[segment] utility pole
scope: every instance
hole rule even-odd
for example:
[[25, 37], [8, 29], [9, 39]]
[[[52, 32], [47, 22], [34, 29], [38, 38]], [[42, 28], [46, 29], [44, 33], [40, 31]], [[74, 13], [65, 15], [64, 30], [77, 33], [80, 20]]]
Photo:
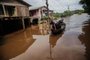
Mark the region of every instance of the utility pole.
[[[48, 20], [49, 20], [49, 7], [48, 0], [46, 0], [47, 12]], [[48, 22], [49, 22], [49, 21], [48, 21]]]
[[49, 14], [49, 7], [48, 0], [46, 0], [46, 4], [47, 10], [48, 21], [47, 19], [48, 23], [48, 28], [49, 26], [48, 31], [48, 32], [52, 30], [51, 29], [50, 22], [51, 22]]
[[70, 6], [68, 4], [68, 11], [70, 11]]

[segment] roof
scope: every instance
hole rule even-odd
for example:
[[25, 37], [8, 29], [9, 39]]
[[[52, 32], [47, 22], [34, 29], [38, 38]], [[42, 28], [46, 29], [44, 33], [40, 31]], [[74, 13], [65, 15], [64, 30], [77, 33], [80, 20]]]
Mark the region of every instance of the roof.
[[46, 9], [46, 6], [39, 6], [37, 7], [30, 7], [30, 10], [35, 10], [45, 7]]
[[[16, 1], [20, 2], [22, 4], [28, 6], [32, 6], [30, 4], [22, 0], [15, 0]], [[8, 5], [9, 2], [8, 1], [10, 0], [0, 0], [0, 3], [7, 3]], [[10, 2], [12, 5], [13, 3]], [[13, 0], [11, 0], [13, 1], [15, 1]], [[6, 1], [7, 2], [5, 2], [5, 1]], [[16, 4], [14, 4], [14, 5], [15, 5]]]
[[16, 0], [18, 1], [25, 5], [30, 6], [32, 6], [30, 4], [22, 0]]

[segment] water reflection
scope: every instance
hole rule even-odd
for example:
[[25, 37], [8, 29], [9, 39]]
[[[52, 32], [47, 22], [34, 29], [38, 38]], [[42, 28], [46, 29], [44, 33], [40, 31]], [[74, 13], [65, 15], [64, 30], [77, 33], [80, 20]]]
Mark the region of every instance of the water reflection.
[[[18, 33], [13, 34], [9, 36], [6, 36], [6, 42], [2, 47], [2, 55], [3, 59], [1, 60], [9, 60], [7, 59], [14, 60], [86, 60], [85, 53], [85, 52], [89, 53], [89, 42], [87, 42], [90, 40], [89, 37], [89, 26], [88, 26], [86, 22], [86, 24], [82, 24], [83, 22], [87, 20], [86, 14], [78, 15], [76, 14], [74, 15], [70, 17], [69, 17], [68, 21], [65, 21], [67, 26], [65, 27], [67, 28], [64, 32], [59, 35], [51, 35], [46, 33], [48, 32], [45, 32], [49, 30], [45, 29], [43, 30], [46, 30], [44, 33], [40, 32], [40, 27], [38, 26], [32, 26], [24, 31], [22, 31]], [[85, 42], [85, 45], [81, 43], [81, 40], [84, 44]], [[67, 20], [67, 19], [68, 18], [64, 19]], [[84, 35], [83, 33], [84, 31]], [[88, 41], [86, 41], [87, 39]], [[86, 50], [84, 49], [86, 48]], [[86, 47], [85, 46], [86, 44]]]
[[31, 45], [32, 45], [32, 43], [36, 40], [33, 40], [31, 33], [29, 29], [27, 29], [27, 31], [22, 32], [24, 31], [22, 31], [18, 33], [17, 32], [13, 34], [9, 35], [5, 37], [6, 40], [5, 41], [6, 43], [5, 44], [1, 46], [2, 50], [2, 55], [1, 53], [2, 57], [2, 60], [7, 60], [16, 56], [22, 53]]
[[55, 47], [58, 40], [62, 35], [64, 33], [62, 33], [58, 35], [50, 35], [49, 42], [52, 48], [54, 48]]
[[89, 20], [84, 22], [83, 24], [83, 28], [82, 29], [84, 33], [79, 36], [79, 39], [83, 42], [81, 43], [85, 44], [86, 48], [86, 54], [87, 60], [90, 60], [90, 18]]
[[60, 60], [58, 59], [63, 60], [86, 60], [84, 55], [85, 53], [85, 46], [82, 44], [81, 43], [78, 38], [78, 37], [80, 33], [80, 32], [77, 31], [77, 32], [73, 30], [71, 31], [69, 31], [65, 32], [63, 36], [58, 40], [57, 44], [54, 48], [53, 50], [54, 58], [56, 60]]
[[5, 40], [3, 36], [0, 36], [0, 46], [4, 44], [5, 42]]
[[56, 45], [59, 38], [60, 40], [60, 37], [64, 34], [62, 33], [58, 35], [50, 35], [49, 40], [50, 52], [50, 58], [48, 59], [54, 60], [53, 53], [53, 49]]

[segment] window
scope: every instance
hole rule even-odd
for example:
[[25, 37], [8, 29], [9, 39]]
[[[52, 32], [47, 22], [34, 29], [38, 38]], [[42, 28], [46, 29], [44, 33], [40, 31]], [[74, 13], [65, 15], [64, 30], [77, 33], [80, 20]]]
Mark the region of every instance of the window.
[[15, 7], [13, 6], [5, 6], [6, 15], [13, 16], [14, 15]]
[[0, 15], [4, 15], [4, 13], [2, 5], [0, 5]]

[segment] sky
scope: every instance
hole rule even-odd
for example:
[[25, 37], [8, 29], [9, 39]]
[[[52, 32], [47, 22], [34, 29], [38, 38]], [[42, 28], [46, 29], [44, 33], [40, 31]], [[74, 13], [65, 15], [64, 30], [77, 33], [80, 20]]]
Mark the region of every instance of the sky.
[[[83, 9], [81, 5], [79, 3], [80, 0], [48, 0], [49, 5], [49, 9], [52, 10], [54, 10], [54, 12], [63, 12], [68, 9], [68, 5], [71, 11], [72, 10]], [[35, 7], [44, 6], [46, 1], [44, 0], [23, 0], [32, 5], [32, 7]]]

